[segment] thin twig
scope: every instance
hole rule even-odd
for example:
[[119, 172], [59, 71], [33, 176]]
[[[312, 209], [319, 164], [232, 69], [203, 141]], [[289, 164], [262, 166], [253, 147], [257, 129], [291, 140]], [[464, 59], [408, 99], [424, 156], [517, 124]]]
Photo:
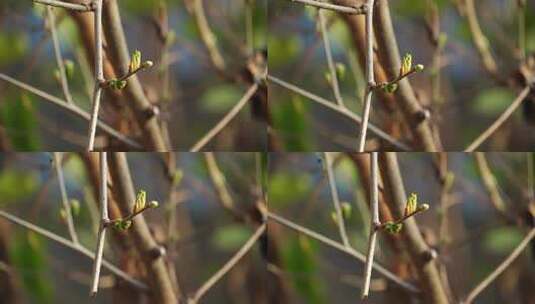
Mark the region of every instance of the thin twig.
[[[21, 226], [46, 238], [73, 250], [76, 251], [93, 260], [95, 259], [95, 254], [78, 242], [77, 244], [50, 231], [33, 224], [4, 211], [0, 210], [0, 217], [1, 217], [17, 225]], [[142, 290], [148, 290], [148, 286], [142, 282], [133, 278], [106, 260], [102, 259], [102, 266], [110, 271], [133, 286]]]
[[497, 278], [506, 268], [510, 266], [513, 261], [521, 254], [524, 249], [530, 242], [535, 236], [535, 228], [532, 228], [526, 236], [507, 258], [492, 272], [470, 292], [466, 298], [462, 303], [467, 304], [472, 303], [475, 298]]
[[80, 11], [84, 12], [88, 12], [92, 10], [91, 6], [87, 4], [86, 5], [82, 4], [78, 4], [70, 3], [62, 1], [50, 0], [33, 0], [34, 3], [36, 3], [53, 6], [67, 9], [72, 10]]
[[92, 277], [92, 284], [90, 292], [91, 296], [95, 296], [98, 290], [98, 286], [103, 252], [105, 241], [105, 237], [107, 225], [109, 221], [108, 212], [107, 179], [107, 152], [100, 152], [100, 197], [101, 215], [97, 241], [97, 247], [95, 253], [96, 258], [95, 258]]
[[354, 7], [337, 5], [325, 2], [318, 1], [312, 0], [289, 0], [292, 2], [296, 2], [324, 9], [330, 10], [341, 13], [352, 14], [365, 14], [366, 12], [366, 7], [364, 6]]
[[[320, 234], [309, 229], [299, 225], [273, 213], [267, 212], [268, 219], [272, 220], [289, 228], [303, 234], [320, 242], [328, 246], [351, 256], [361, 262], [365, 264], [366, 257], [361, 253], [353, 249]], [[375, 262], [372, 267], [386, 278], [407, 290], [414, 293], [421, 292], [418, 288], [411, 284], [406, 282], [379, 264]]]
[[[339, 113], [345, 116], [358, 124], [362, 124], [362, 119], [359, 115], [352, 112], [346, 108], [339, 107], [339, 106], [332, 102], [287, 82], [276, 77], [268, 74], [266, 79], [271, 82], [287, 89], [293, 92], [311, 100], [323, 106]], [[370, 123], [368, 129], [378, 137], [384, 140], [399, 149], [403, 151], [409, 151], [412, 149], [405, 144], [400, 142], [392, 137], [391, 136], [374, 125]]]
[[366, 261], [364, 276], [364, 284], [362, 289], [361, 298], [365, 300], [368, 296], [371, 278], [372, 267], [374, 258], [374, 254], [376, 245], [377, 234], [378, 228], [381, 224], [379, 219], [379, 215], [378, 186], [378, 157], [377, 152], [372, 152], [370, 157], [371, 163], [371, 187], [370, 191], [371, 195], [371, 200], [370, 204], [372, 213], [371, 220], [367, 254]]
[[54, 162], [55, 167], [61, 194], [63, 207], [63, 210], [65, 210], [65, 219], [67, 223], [68, 229], [73, 243], [78, 244], [79, 242], [74, 224], [72, 213], [71, 206], [69, 202], [66, 190], [65, 180], [64, 179], [61, 161], [61, 157], [60, 152], [53, 152]]
[[326, 23], [324, 11], [322, 9], [318, 9], [318, 16], [320, 27], [321, 34], [323, 41], [325, 53], [327, 60], [330, 76], [330, 83], [333, 90], [334, 95], [335, 99], [340, 107], [345, 107], [340, 91], [336, 69], [332, 56], [332, 51], [330, 42], [327, 28]]
[[65, 67], [58, 37], [57, 33], [55, 15], [51, 6], [47, 6], [47, 15], [51, 33], [53, 44], [55, 56], [59, 72], [61, 85], [66, 101], [71, 104], [73, 103], [72, 95], [71, 95], [67, 79], [66, 71]]
[[225, 126], [234, 118], [247, 103], [254, 94], [258, 88], [258, 84], [253, 84], [246, 92], [243, 96], [237, 103], [224, 117], [193, 146], [190, 150], [192, 152], [197, 152], [201, 149], [215, 136], [222, 131]]
[[366, 20], [366, 25], [365, 29], [366, 33], [366, 74], [367, 84], [364, 96], [363, 119], [360, 130], [358, 148], [358, 152], [364, 152], [366, 136], [371, 108], [373, 89], [375, 87], [374, 66], [374, 58], [373, 45], [374, 41], [373, 18], [374, 0], [367, 0], [367, 8], [365, 16]]
[[[70, 104], [66, 101], [52, 95], [48, 93], [38, 89], [28, 84], [22, 82], [0, 72], [0, 79], [12, 84], [20, 88], [38, 96], [55, 105], [67, 111], [72, 113], [81, 118], [87, 121], [90, 121], [90, 114], [74, 104]], [[128, 138], [107, 124], [99, 120], [97, 126], [103, 131], [107, 134], [121, 142], [136, 149], [141, 149], [142, 147], [140, 144]]]
[[500, 193], [499, 189], [498, 184], [495, 177], [490, 168], [484, 153], [482, 152], [475, 152], [474, 155], [476, 161], [477, 169], [482, 181], [483, 185], [489, 196], [491, 202], [495, 209], [503, 215], [507, 216], [507, 211], [505, 203]]
[[266, 222], [265, 224], [260, 225], [255, 232], [237, 252], [232, 256], [230, 260], [226, 263], [210, 278], [200, 287], [188, 301], [188, 304], [196, 304], [206, 292], [207, 292], [226, 274], [249, 252], [252, 247], [261, 236], [266, 230]]
[[326, 165], [326, 168], [329, 184], [331, 196], [335, 210], [336, 214], [337, 225], [339, 229], [340, 236], [345, 247], [351, 247], [348, 238], [343, 215], [339, 198], [332, 166], [332, 159], [329, 152], [324, 152], [324, 156]]
[[98, 119], [98, 114], [100, 106], [100, 102], [102, 93], [102, 88], [100, 84], [104, 82], [103, 61], [103, 43], [102, 20], [102, 0], [95, 0], [94, 22], [95, 42], [95, 85], [92, 106], [91, 119], [89, 129], [89, 135], [88, 151], [94, 151], [94, 143], [96, 130], [96, 126]]
[[463, 152], [472, 152], [476, 149], [496, 131], [513, 113], [520, 105], [524, 101], [525, 97], [530, 93], [530, 87], [525, 87], [512, 103], [508, 107], [495, 121], [468, 146]]

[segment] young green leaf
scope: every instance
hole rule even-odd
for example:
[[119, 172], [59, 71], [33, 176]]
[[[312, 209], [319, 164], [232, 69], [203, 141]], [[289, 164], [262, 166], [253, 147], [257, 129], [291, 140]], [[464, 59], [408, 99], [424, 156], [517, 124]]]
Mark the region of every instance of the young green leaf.
[[417, 210], [417, 194], [415, 193], [411, 193], [407, 201], [404, 212], [404, 216], [407, 216], [413, 213]]
[[387, 93], [393, 93], [397, 90], [398, 86], [396, 83], [390, 83], [386, 84], [383, 88], [383, 90]]
[[400, 69], [400, 76], [402, 76], [406, 74], [411, 70], [412, 66], [412, 55], [408, 53], [403, 57], [402, 64], [402, 65]]
[[341, 80], [343, 80], [345, 78], [346, 70], [346, 66], [342, 63], [337, 62], [335, 65], [336, 74], [338, 79]]
[[72, 213], [74, 216], [78, 216], [80, 212], [80, 202], [76, 199], [71, 199], [71, 203], [70, 201]]
[[141, 211], [145, 208], [146, 202], [146, 191], [142, 190], [140, 190], [137, 195], [133, 210], [133, 213], [137, 213]]
[[120, 231], [124, 231], [128, 229], [132, 224], [132, 221], [130, 220], [121, 220], [119, 221], [113, 222], [113, 228]]
[[72, 79], [74, 74], [74, 63], [72, 60], [66, 59], [65, 61], [64, 59], [64, 64], [66, 76], [68, 79]]
[[129, 72], [131, 73], [135, 71], [141, 67], [141, 52], [138, 50], [137, 50], [132, 53], [130, 64], [129, 67]]
[[349, 219], [351, 217], [352, 209], [351, 205], [347, 202], [342, 202], [341, 205], [342, 212], [343, 216], [345, 219]]

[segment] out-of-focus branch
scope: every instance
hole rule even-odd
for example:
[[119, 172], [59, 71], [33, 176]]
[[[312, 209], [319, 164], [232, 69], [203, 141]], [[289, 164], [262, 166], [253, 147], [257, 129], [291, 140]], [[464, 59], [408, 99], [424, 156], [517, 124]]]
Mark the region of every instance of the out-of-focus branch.
[[226, 263], [210, 278], [188, 299], [188, 304], [196, 304], [215, 284], [237, 264], [251, 249], [256, 242], [262, 235], [266, 230], [266, 222], [265, 224], [260, 225], [255, 232], [237, 252], [232, 256], [230, 260]]
[[318, 17], [320, 33], [322, 37], [326, 57], [330, 75], [330, 82], [333, 92], [335, 99], [337, 102], [338, 106], [343, 107], [345, 106], [340, 91], [336, 69], [333, 59], [331, 45], [329, 38], [328, 30], [326, 24], [326, 19], [324, 11], [322, 9], [318, 9]]
[[336, 223], [339, 229], [339, 233], [343, 243], [347, 247], [351, 247], [349, 242], [345, 225], [344, 217], [342, 211], [335, 180], [333, 169], [333, 161], [329, 152], [324, 152], [325, 163], [326, 169], [330, 190], [331, 197], [334, 207], [336, 215]]
[[483, 152], [475, 152], [474, 157], [476, 161], [477, 168], [483, 184], [489, 196], [491, 202], [495, 209], [503, 215], [507, 214], [506, 210], [506, 206], [504, 202], [500, 193], [496, 179], [490, 168], [485, 155]]
[[95, 44], [95, 59], [94, 63], [95, 67], [95, 80], [92, 104], [92, 109], [89, 130], [89, 136], [88, 151], [94, 151], [94, 143], [99, 110], [102, 91], [101, 83], [104, 82], [103, 57], [103, 41], [102, 18], [102, 0], [95, 0], [94, 5], [94, 22]]
[[535, 236], [535, 228], [532, 228], [526, 236], [504, 261], [492, 272], [470, 292], [462, 303], [465, 304], [469, 304], [473, 302], [475, 298], [497, 278], [506, 268], [510, 266], [513, 261], [518, 257]]
[[[446, 291], [441, 281], [439, 272], [435, 262], [436, 252], [427, 245], [413, 217], [406, 219], [403, 223], [404, 225], [401, 233], [406, 243], [411, 259], [414, 264], [417, 271], [419, 279], [423, 287], [423, 294], [425, 302], [443, 304], [449, 303]], [[392, 152], [381, 153], [381, 165], [380, 167], [383, 178], [385, 192], [389, 197], [388, 202], [395, 218], [401, 218], [404, 216], [407, 198], [402, 177], [400, 172], [396, 153]]]
[[296, 2], [312, 6], [323, 9], [331, 10], [337, 12], [347, 14], [365, 14], [367, 6], [361, 5], [362, 6], [337, 5], [326, 2], [311, 0], [289, 0], [292, 2]]
[[62, 1], [50, 0], [33, 0], [34, 3], [37, 3], [52, 6], [63, 8], [71, 10], [86, 12], [91, 11], [94, 9], [88, 4], [78, 4], [70, 3]]
[[531, 90], [530, 87], [525, 87], [516, 98], [498, 118], [465, 149], [464, 152], [473, 152], [486, 140], [499, 129], [504, 122], [509, 118], [525, 99]]
[[65, 219], [67, 223], [68, 229], [73, 243], [77, 244], [79, 243], [78, 238], [74, 224], [71, 207], [69, 200], [67, 195], [65, 182], [63, 174], [61, 157], [60, 152], [53, 152], [54, 161], [54, 165], [56, 172], [60, 189], [61, 197], [62, 201], [63, 209], [65, 213]]
[[[0, 217], [34, 232], [48, 239], [73, 250], [93, 260], [95, 259], [95, 254], [78, 242], [77, 244], [52, 232], [42, 228], [8, 213], [4, 211], [0, 210]], [[147, 285], [131, 277], [126, 273], [103, 258], [102, 262], [102, 266], [128, 283], [137, 288], [148, 291]]]

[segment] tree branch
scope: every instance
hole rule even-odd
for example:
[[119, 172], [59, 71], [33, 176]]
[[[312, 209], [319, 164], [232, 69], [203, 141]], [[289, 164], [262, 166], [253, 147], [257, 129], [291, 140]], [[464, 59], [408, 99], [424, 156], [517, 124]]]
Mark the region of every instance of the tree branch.
[[52, 6], [78, 11], [84, 12], [88, 12], [93, 10], [89, 4], [78, 4], [70, 3], [62, 1], [50, 0], [33, 0], [34, 3], [37, 3]]
[[109, 222], [108, 211], [108, 196], [107, 191], [108, 187], [107, 160], [107, 152], [100, 152], [100, 200], [101, 214], [98, 234], [97, 241], [97, 247], [95, 251], [95, 258], [92, 277], [92, 282], [90, 294], [91, 296], [95, 296], [98, 290], [98, 286], [100, 274], [100, 271], [102, 260], [103, 251], [105, 243], [105, 239], [107, 224]]
[[345, 247], [351, 247], [348, 239], [345, 224], [340, 202], [339, 198], [332, 166], [333, 164], [332, 158], [330, 156], [329, 152], [324, 152], [325, 163], [329, 183], [330, 191], [331, 196], [334, 207], [336, 214], [336, 223], [339, 229], [340, 236]]
[[325, 2], [318, 1], [312, 0], [289, 0], [292, 2], [296, 2], [312, 6], [323, 9], [331, 10], [336, 12], [348, 14], [364, 14], [366, 13], [366, 9], [367, 7], [363, 5], [358, 7], [337, 5]]
[[54, 161], [54, 165], [56, 172], [60, 189], [63, 207], [65, 211], [65, 219], [67, 223], [68, 229], [73, 243], [78, 244], [79, 242], [73, 220], [71, 206], [67, 195], [65, 182], [63, 174], [61, 158], [60, 152], [53, 152]]
[[102, 92], [101, 82], [104, 82], [103, 61], [103, 42], [102, 19], [102, 0], [94, 0], [94, 21], [95, 43], [95, 63], [94, 61], [95, 69], [95, 86], [93, 94], [91, 118], [89, 129], [89, 136], [88, 151], [94, 151], [94, 142], [99, 109]]
[[365, 270], [364, 275], [364, 284], [362, 289], [361, 298], [365, 300], [368, 296], [371, 278], [372, 267], [374, 258], [374, 254], [376, 245], [377, 234], [378, 228], [381, 224], [379, 218], [379, 211], [378, 188], [378, 165], [377, 152], [372, 152], [370, 157], [371, 165], [371, 185], [370, 189], [371, 195], [371, 200], [370, 204], [371, 208], [371, 220], [369, 237], [368, 246], [368, 252], [366, 258]]

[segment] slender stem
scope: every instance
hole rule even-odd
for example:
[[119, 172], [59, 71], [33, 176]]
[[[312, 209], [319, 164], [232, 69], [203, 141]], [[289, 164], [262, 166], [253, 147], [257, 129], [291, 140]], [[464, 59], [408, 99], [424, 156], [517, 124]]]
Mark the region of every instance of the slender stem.
[[[365, 262], [366, 258], [363, 254], [355, 250], [318, 233], [299, 225], [273, 213], [267, 211], [267, 216], [269, 220], [272, 220], [291, 229], [303, 234], [339, 251], [349, 255], [361, 262]], [[413, 293], [421, 292], [418, 288], [411, 284], [406, 282], [379, 264], [375, 262], [371, 267], [378, 272], [394, 283]]]
[[534, 182], [535, 176], [535, 168], [534, 153], [532, 152], [528, 152], [526, 153], [527, 163], [527, 170], [528, 178], [527, 176], [528, 192], [528, 197], [530, 201], [531, 202], [535, 201], [535, 180]]
[[200, 287], [188, 301], [188, 304], [193, 304], [198, 303], [199, 300], [226, 274], [250, 251], [252, 247], [261, 236], [266, 230], [266, 222], [265, 224], [260, 225], [255, 232], [237, 252], [232, 256], [230, 260], [226, 263], [210, 278]]
[[339, 233], [343, 243], [347, 247], [351, 247], [348, 238], [343, 215], [339, 198], [332, 166], [332, 159], [329, 152], [324, 152], [324, 156], [326, 164], [326, 168], [329, 184], [332, 201], [335, 209], [336, 215], [337, 225], [339, 229]]
[[50, 0], [33, 0], [34, 3], [37, 3], [52, 6], [73, 10], [87, 12], [92, 10], [93, 9], [89, 6], [91, 5], [78, 4], [70, 3], [62, 1]]
[[254, 50], [254, 32], [253, 13], [255, 2], [254, 0], [244, 0], [245, 2], [245, 18], [246, 36], [246, 40], [247, 50], [249, 54], [253, 54]]
[[518, 108], [530, 91], [530, 87], [525, 87], [512, 103], [508, 107], [497, 119], [466, 148], [463, 152], [472, 152], [476, 149], [496, 131], [514, 112]]
[[381, 224], [379, 218], [378, 184], [378, 157], [377, 152], [372, 152], [370, 160], [371, 160], [371, 187], [370, 191], [371, 195], [371, 200], [370, 204], [372, 213], [371, 219], [370, 230], [368, 245], [368, 251], [366, 259], [365, 269], [364, 276], [364, 284], [362, 289], [361, 298], [365, 299], [368, 297], [370, 285], [372, 268], [374, 258], [374, 254], [376, 245], [377, 233], [377, 229]]
[[[421, 212], [428, 210], [428, 206], [425, 208], [417, 208], [414, 212], [407, 214], [404, 215], [400, 218], [391, 223], [395, 225], [398, 224], [405, 222], [408, 219], [420, 213]], [[376, 226], [376, 230], [383, 229], [388, 225], [386, 224], [391, 224], [388, 222], [384, 222], [386, 223], [382, 223], [378, 226]]]
[[498, 188], [498, 184], [495, 177], [490, 168], [484, 153], [482, 152], [475, 152], [474, 155], [476, 162], [477, 168], [483, 184], [487, 192], [491, 202], [496, 210], [502, 214], [507, 215], [507, 211], [506, 206]]
[[[358, 115], [345, 108], [340, 107], [334, 103], [321, 97], [311, 93], [299, 87], [282, 80], [274, 76], [267, 74], [267, 80], [271, 82], [287, 89], [293, 92], [311, 100], [323, 106], [339, 113], [345, 116], [353, 121], [358, 124], [362, 124], [362, 118]], [[369, 130], [377, 136], [382, 139], [399, 149], [403, 151], [409, 151], [412, 149], [405, 144], [398, 141], [385, 132], [380, 129], [374, 125], [370, 123], [369, 126]]]
[[330, 10], [341, 13], [352, 14], [365, 14], [366, 10], [366, 6], [355, 7], [345, 6], [332, 4], [330, 3], [312, 0], [289, 0], [292, 2], [296, 2], [324, 9]]
[[535, 236], [535, 228], [532, 228], [526, 236], [507, 258], [492, 272], [470, 292], [466, 298], [463, 302], [464, 304], [468, 304], [473, 302], [475, 298], [497, 278], [506, 268], [510, 266], [513, 261], [520, 255], [525, 248]]
[[336, 69], [332, 56], [332, 50], [327, 29], [324, 11], [322, 9], [318, 9], [318, 17], [320, 25], [320, 30], [323, 41], [325, 53], [327, 60], [330, 76], [330, 83], [333, 90], [334, 96], [336, 101], [341, 108], [345, 106], [341, 95], [337, 76]]
[[226, 125], [234, 118], [247, 103], [254, 94], [258, 88], [258, 84], [253, 84], [246, 92], [243, 96], [238, 102], [219, 122], [198, 141], [190, 150], [192, 152], [197, 152], [203, 148], [208, 142], [220, 132], [221, 132]]
[[109, 221], [108, 212], [107, 177], [107, 152], [100, 152], [100, 197], [101, 213], [100, 224], [97, 241], [97, 247], [95, 252], [95, 256], [96, 256], [93, 269], [91, 290], [90, 292], [91, 296], [95, 296], [98, 290], [98, 286], [103, 252], [105, 241], [105, 237], [107, 225]]
[[[148, 64], [150, 65], [145, 65], [143, 62], [137, 69], [130, 71], [129, 71], [124, 75], [116, 79], [112, 79], [115, 81], [124, 81], [131, 77], [137, 73], [144, 69], [146, 69], [152, 66], [152, 63]], [[110, 85], [110, 81], [105, 81], [100, 83], [101, 88], [109, 87]]]
[[68, 83], [67, 78], [65, 67], [58, 37], [57, 33], [55, 15], [51, 6], [47, 6], [47, 15], [49, 23], [53, 44], [55, 56], [60, 76], [60, 80], [65, 99], [68, 103], [72, 104], [73, 102], [72, 95], [71, 95]]
[[223, 207], [231, 212], [235, 217], [239, 218], [240, 214], [237, 210], [231, 195], [229, 191], [226, 186], [225, 177], [219, 168], [215, 157], [212, 152], [204, 152], [206, 167], [212, 183], [215, 188], [220, 202]]
[[60, 188], [61, 195], [62, 199], [63, 209], [65, 212], [68, 229], [73, 243], [78, 244], [79, 242], [74, 224], [72, 213], [71, 206], [68, 199], [65, 182], [62, 169], [61, 158], [60, 152], [53, 152], [54, 160], [54, 164]]
[[[17, 225], [21, 226], [38, 234], [48, 239], [64, 246], [80, 253], [93, 260], [95, 259], [95, 254], [85, 247], [80, 243], [75, 243], [52, 232], [24, 220], [8, 213], [4, 211], [0, 210], [0, 217], [1, 217]], [[111, 272], [135, 287], [144, 290], [148, 290], [148, 286], [145, 284], [133, 278], [111, 263], [103, 259], [102, 262], [102, 266]]]
[[[67, 111], [72, 113], [81, 118], [87, 121], [90, 121], [90, 114], [74, 104], [70, 104], [66, 101], [49, 94], [32, 86], [17, 80], [5, 74], [0, 73], [0, 79], [10, 83], [18, 87], [38, 96], [55, 105]], [[128, 138], [107, 124], [99, 120], [97, 124], [99, 128], [107, 134], [121, 142], [127, 145], [137, 149], [141, 149], [143, 147], [140, 144]]]
[[367, 8], [365, 17], [366, 21], [365, 32], [366, 30], [366, 71], [367, 85], [365, 91], [364, 98], [363, 119], [360, 130], [358, 148], [358, 152], [364, 152], [366, 136], [371, 108], [373, 88], [375, 86], [374, 67], [374, 56], [373, 47], [374, 39], [373, 20], [374, 0], [368, 0], [366, 6]]
[[89, 130], [89, 136], [88, 151], [94, 151], [94, 143], [99, 110], [102, 91], [101, 83], [104, 82], [103, 61], [103, 43], [102, 20], [102, 0], [94, 0], [95, 7], [94, 16], [95, 47], [95, 85], [92, 106], [91, 118]]
[[390, 81], [383, 83], [379, 83], [374, 85], [373, 89], [377, 89], [384, 88], [385, 86], [397, 83], [403, 79], [419, 71], [419, 69], [415, 67], [412, 67], [408, 72], [404, 74], [400, 74], [394, 79]]

